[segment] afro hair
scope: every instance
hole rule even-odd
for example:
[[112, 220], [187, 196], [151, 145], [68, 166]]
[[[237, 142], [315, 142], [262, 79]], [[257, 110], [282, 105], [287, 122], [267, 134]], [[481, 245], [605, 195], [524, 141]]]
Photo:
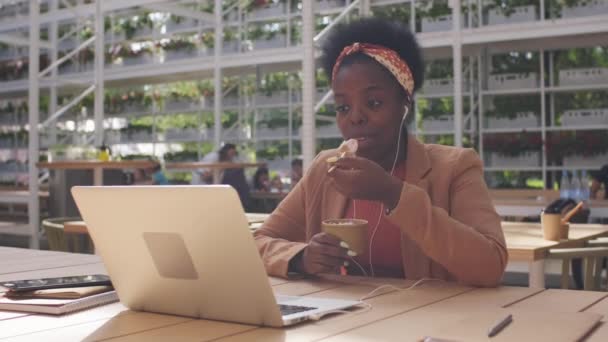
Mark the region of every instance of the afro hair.
[[[408, 28], [404, 25], [388, 21], [384, 19], [371, 17], [367, 17], [348, 23], [340, 24], [330, 31], [327, 37], [323, 40], [321, 48], [322, 52], [321, 62], [324, 69], [330, 79], [335, 64], [338, 57], [344, 48], [356, 42], [380, 45], [393, 50], [408, 64], [414, 78], [415, 91], [421, 88], [424, 80], [424, 65], [420, 48], [415, 37]], [[344, 60], [346, 64], [359, 58], [353, 58]], [[354, 57], [358, 55], [351, 55]]]

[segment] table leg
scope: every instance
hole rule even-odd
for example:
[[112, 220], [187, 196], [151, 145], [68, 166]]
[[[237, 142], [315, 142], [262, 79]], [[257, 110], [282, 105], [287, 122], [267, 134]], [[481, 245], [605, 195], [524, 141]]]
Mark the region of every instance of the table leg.
[[216, 184], [220, 184], [221, 181], [220, 176], [220, 171], [222, 170], [217, 169], [213, 169], [213, 183]]
[[545, 262], [542, 258], [541, 260], [531, 261], [529, 264], [529, 287], [534, 288], [545, 288], [545, 272], [544, 268]]
[[98, 186], [104, 185], [103, 184], [103, 169], [101, 168], [94, 168], [93, 171], [94, 172], [93, 179], [93, 185]]

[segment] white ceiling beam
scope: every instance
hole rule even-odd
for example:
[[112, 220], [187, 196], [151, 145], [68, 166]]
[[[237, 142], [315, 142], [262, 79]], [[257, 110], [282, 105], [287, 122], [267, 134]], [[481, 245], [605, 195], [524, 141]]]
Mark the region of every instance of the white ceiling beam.
[[[0, 42], [5, 42], [3, 43], [21, 46], [29, 46], [29, 39], [26, 37], [21, 37], [13, 35], [7, 34], [0, 34]], [[42, 41], [42, 39], [39, 43], [40, 47], [48, 49], [52, 49], [54, 47], [47, 41]]]

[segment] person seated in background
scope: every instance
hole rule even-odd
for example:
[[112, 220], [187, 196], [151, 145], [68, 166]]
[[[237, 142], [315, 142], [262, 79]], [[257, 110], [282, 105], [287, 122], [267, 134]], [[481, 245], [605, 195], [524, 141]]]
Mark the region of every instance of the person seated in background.
[[598, 171], [591, 173], [592, 181], [590, 189], [590, 199], [598, 199], [598, 195], [603, 183], [604, 191], [604, 199], [608, 199], [608, 164], [606, 164]]
[[[258, 230], [253, 235], [269, 276], [287, 277], [290, 272], [311, 275], [326, 273], [339, 274], [344, 266], [349, 274], [412, 279], [434, 278], [478, 286], [497, 286], [501, 281], [508, 259], [508, 255], [500, 217], [496, 212], [483, 177], [482, 161], [474, 150], [433, 144], [424, 144], [407, 132], [407, 118], [413, 119], [414, 92], [422, 87], [425, 70], [419, 45], [407, 26], [378, 18], [361, 18], [335, 27], [323, 41], [321, 60], [334, 94], [337, 125], [344, 140], [358, 142], [351, 156], [338, 156], [338, 150], [323, 151], [313, 161], [303, 177]], [[359, 255], [349, 249], [345, 242], [321, 230], [323, 220], [342, 218], [368, 220], [367, 249]]]
[[[238, 155], [236, 145], [230, 143], [226, 143], [217, 151], [213, 151], [204, 156], [201, 162], [210, 164], [222, 162], [235, 162]], [[192, 184], [213, 184], [213, 169], [201, 169], [193, 172], [192, 177], [193, 179]], [[219, 179], [222, 180], [223, 176], [224, 170], [219, 170]]]
[[132, 185], [152, 185], [153, 183], [152, 177], [147, 173], [145, 169], [139, 168], [140, 169], [135, 169], [133, 172]]
[[293, 189], [298, 182], [299, 182], [303, 175], [303, 163], [301, 159], [298, 158], [291, 161], [291, 176], [290, 174], [291, 181], [291, 188]]
[[169, 182], [166, 176], [163, 171], [160, 163], [158, 163], [151, 169], [152, 173], [152, 184], [155, 185], [167, 185], [170, 183]]
[[272, 179], [270, 185], [270, 191], [272, 192], [279, 193], [283, 192], [284, 185], [281, 179], [280, 175], [276, 174]]
[[254, 191], [266, 192], [270, 192], [270, 188], [269, 171], [266, 167], [259, 167], [256, 171], [253, 178], [253, 187]]

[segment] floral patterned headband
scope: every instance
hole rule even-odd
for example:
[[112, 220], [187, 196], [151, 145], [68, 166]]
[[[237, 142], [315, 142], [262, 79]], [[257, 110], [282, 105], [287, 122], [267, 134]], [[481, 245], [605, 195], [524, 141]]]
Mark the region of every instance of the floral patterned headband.
[[359, 52], [371, 57], [390, 71], [404, 89], [409, 97], [412, 98], [414, 90], [414, 79], [411, 71], [407, 63], [393, 50], [379, 45], [357, 42], [344, 48], [337, 59], [332, 72], [332, 80], [334, 80], [341, 64], [344, 58], [348, 56]]

